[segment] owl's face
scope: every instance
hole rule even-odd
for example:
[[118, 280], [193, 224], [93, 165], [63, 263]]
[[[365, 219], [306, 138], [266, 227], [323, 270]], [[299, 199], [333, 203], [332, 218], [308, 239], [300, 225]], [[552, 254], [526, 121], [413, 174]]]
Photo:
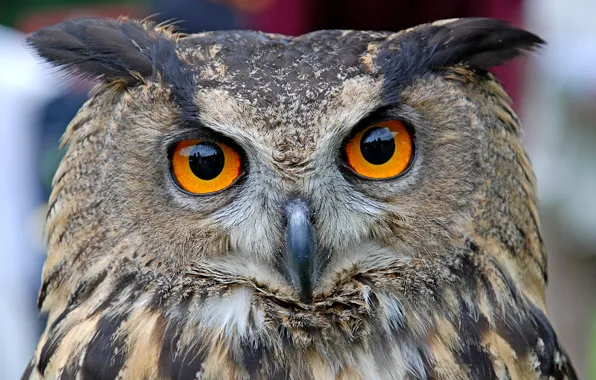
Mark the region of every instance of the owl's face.
[[[41, 31], [30, 40], [45, 58], [86, 75], [101, 75], [104, 81], [65, 132], [69, 150], [56, 176], [48, 220], [50, 256], [46, 264], [40, 302], [55, 320], [62, 308], [79, 305], [94, 292], [108, 295], [101, 302], [86, 304], [91, 310], [162, 309], [171, 320], [199, 319], [201, 328], [236, 329], [239, 335], [282, 324], [293, 333], [293, 344], [310, 344], [313, 329], [326, 328], [328, 338], [371, 334], [370, 320], [390, 329], [412, 323], [411, 333], [421, 337], [430, 329], [429, 307], [447, 310], [454, 297], [449, 288], [478, 285], [472, 271], [499, 272], [497, 286], [506, 286], [502, 273], [523, 285], [526, 297], [543, 300], [544, 258], [536, 217], [533, 176], [519, 139], [519, 129], [505, 93], [485, 69], [540, 44], [540, 38], [492, 19], [442, 21], [398, 33], [342, 31], [317, 32], [294, 38], [253, 32], [215, 32], [179, 37], [162, 28], [130, 21], [74, 21]], [[481, 300], [478, 313], [487, 313]]]
[[488, 176], [478, 151], [489, 125], [481, 125], [472, 97], [482, 96], [439, 74], [407, 78], [396, 86], [386, 86], [395, 73], [385, 71], [378, 51], [388, 57], [387, 34], [340, 32], [315, 33], [294, 40], [259, 34], [241, 34], [217, 32], [179, 40], [180, 68], [194, 80], [165, 86], [140, 86], [128, 90], [119, 100], [113, 124], [117, 134], [106, 148], [110, 158], [98, 171], [112, 178], [104, 184], [113, 211], [106, 223], [126, 224], [127, 239], [139, 242], [142, 251], [151, 252], [166, 263], [157, 270], [172, 273], [201, 270], [217, 271], [223, 283], [238, 283], [294, 302], [323, 301], [356, 277], [420, 259], [436, 271], [453, 253], [454, 246], [462, 243], [477, 206], [473, 199], [483, 178]]

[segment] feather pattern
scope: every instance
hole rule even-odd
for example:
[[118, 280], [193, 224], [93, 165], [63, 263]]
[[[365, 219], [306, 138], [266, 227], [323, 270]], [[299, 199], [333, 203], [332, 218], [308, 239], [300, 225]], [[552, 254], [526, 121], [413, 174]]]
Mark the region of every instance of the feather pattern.
[[[211, 32], [179, 38], [167, 28], [129, 20], [76, 20], [38, 31], [29, 40], [42, 56], [60, 67], [105, 79], [71, 123], [62, 138], [67, 152], [55, 176], [46, 225], [49, 246], [38, 307], [48, 314], [48, 325], [22, 379], [577, 379], [545, 312], [546, 257], [536, 210], [535, 179], [527, 156], [519, 140], [520, 126], [503, 89], [486, 69], [542, 44], [540, 38], [493, 19], [446, 20], [400, 32], [321, 31], [294, 38], [253, 32]], [[346, 174], [335, 164], [342, 142], [379, 115], [402, 118], [414, 127], [417, 153], [407, 174], [392, 181], [368, 181]], [[227, 190], [204, 197], [192, 197], [177, 190], [170, 178], [168, 156], [172, 140], [191, 137], [233, 139], [250, 163], [242, 178]], [[281, 212], [285, 198], [298, 193], [308, 198], [318, 247], [330, 256], [309, 301], [303, 301], [275, 265], [283, 249], [284, 221]], [[125, 88], [111, 85], [124, 79]]]

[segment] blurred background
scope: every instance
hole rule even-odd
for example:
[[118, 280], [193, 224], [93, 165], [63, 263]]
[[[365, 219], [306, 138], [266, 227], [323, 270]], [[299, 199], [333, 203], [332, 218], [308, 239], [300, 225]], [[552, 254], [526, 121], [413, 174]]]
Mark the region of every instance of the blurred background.
[[45, 206], [54, 172], [61, 157], [59, 138], [70, 120], [85, 100], [93, 83], [61, 78], [50, 68], [36, 59], [23, 43], [24, 35], [44, 26], [79, 17], [153, 16], [154, 21], [179, 20], [178, 26], [185, 32], [245, 28], [295, 35], [318, 29], [347, 29], [398, 30], [433, 20], [458, 17], [487, 16], [506, 20], [535, 32], [547, 40], [548, 46], [533, 56], [494, 70], [510, 93], [525, 127], [525, 140], [534, 164], [539, 184], [542, 220], [549, 258], [548, 306], [555, 328], [572, 359], [582, 379], [596, 379], [596, 25], [596, 0], [239, 0], [103, 0], [1, 0], [0, 5], [0, 258], [0, 379], [18, 379], [30, 359], [44, 322], [37, 315], [36, 299], [45, 252], [42, 235]]

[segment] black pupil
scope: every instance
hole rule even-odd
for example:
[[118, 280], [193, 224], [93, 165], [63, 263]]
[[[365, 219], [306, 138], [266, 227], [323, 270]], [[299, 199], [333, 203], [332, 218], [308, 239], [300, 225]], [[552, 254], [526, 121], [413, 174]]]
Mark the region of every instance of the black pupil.
[[222, 171], [224, 167], [225, 159], [222, 149], [216, 144], [206, 142], [202, 142], [195, 145], [190, 153], [189, 160], [190, 167], [193, 173], [199, 178], [205, 180], [210, 180], [216, 178]]
[[361, 152], [364, 158], [370, 163], [376, 165], [380, 165], [386, 163], [393, 155], [395, 151], [395, 143], [393, 135], [389, 129], [384, 127], [375, 127], [368, 130], [363, 136], [360, 143]]

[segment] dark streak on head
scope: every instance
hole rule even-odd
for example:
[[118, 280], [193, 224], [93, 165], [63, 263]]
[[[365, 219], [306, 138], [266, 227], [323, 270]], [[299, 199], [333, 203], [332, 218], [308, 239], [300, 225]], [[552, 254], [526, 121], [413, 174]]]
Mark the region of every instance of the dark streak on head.
[[195, 105], [193, 99], [195, 88], [195, 82], [193, 74], [189, 67], [181, 60], [176, 52], [176, 47], [175, 42], [162, 38], [155, 42], [151, 49], [151, 59], [155, 66], [153, 74], [153, 80], [157, 80], [157, 74], [159, 74], [163, 84], [170, 87], [172, 94], [174, 104], [179, 108], [182, 122], [188, 122], [192, 123], [196, 122], [198, 115], [198, 110]]

